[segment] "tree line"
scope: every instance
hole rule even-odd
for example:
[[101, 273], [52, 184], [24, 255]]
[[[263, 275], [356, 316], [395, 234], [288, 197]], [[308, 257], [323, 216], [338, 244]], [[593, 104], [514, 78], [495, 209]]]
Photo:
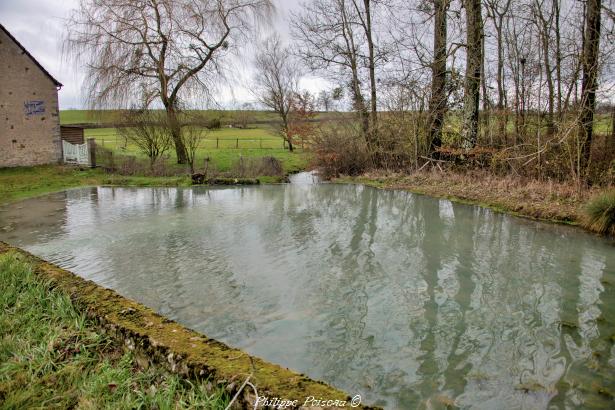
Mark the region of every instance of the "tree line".
[[[356, 136], [360, 138], [372, 166], [421, 167], [420, 161], [442, 161], [450, 158], [452, 147], [468, 152], [479, 147], [487, 147], [517, 173], [530, 164], [541, 176], [553, 156], [563, 163], [567, 176], [586, 181], [594, 147], [597, 102], [612, 103], [615, 13], [610, 0], [325, 0], [308, 0], [290, 16], [291, 38], [285, 42], [275, 35], [260, 42], [256, 41], [263, 25], [270, 24], [274, 6], [270, 0], [83, 0], [70, 18], [65, 45], [74, 58], [86, 65], [89, 102], [99, 106], [124, 104], [139, 100], [144, 108], [155, 102], [164, 106], [179, 163], [188, 161], [177, 113], [185, 102], [210, 97], [219, 81], [227, 75], [233, 58], [244, 57], [246, 41], [258, 45], [253, 67], [255, 94], [261, 104], [281, 115], [281, 133], [292, 150], [293, 126], [289, 120], [291, 109], [299, 118], [312, 116], [316, 103], [326, 110], [344, 101], [356, 117]], [[299, 78], [307, 72], [326, 78], [334, 87], [316, 97], [304, 94], [298, 88]], [[341, 131], [328, 128], [320, 131], [338, 137]]]
[[611, 2], [599, 0], [574, 1], [560, 0], [423, 0], [406, 1], [385, 0], [311, 0], [292, 16], [292, 36], [301, 59], [314, 71], [345, 87], [350, 94], [351, 103], [359, 118], [367, 147], [377, 156], [388, 142], [379, 123], [379, 114], [424, 113], [423, 117], [412, 115], [412, 122], [421, 121], [421, 127], [402, 130], [408, 133], [419, 133], [414, 150], [436, 160], [441, 157], [444, 145], [472, 149], [480, 145], [500, 148], [515, 147], [510, 153], [539, 163], [552, 146], [570, 151], [570, 172], [577, 180], [585, 177], [591, 161], [597, 100], [612, 103], [614, 15]]

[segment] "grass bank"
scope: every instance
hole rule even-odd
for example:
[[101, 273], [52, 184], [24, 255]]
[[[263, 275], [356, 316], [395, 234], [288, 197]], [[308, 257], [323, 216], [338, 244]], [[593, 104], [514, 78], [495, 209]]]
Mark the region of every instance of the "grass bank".
[[509, 176], [499, 177], [483, 171], [475, 171], [462, 174], [449, 171], [424, 171], [408, 174], [369, 173], [359, 177], [338, 177], [337, 182], [361, 183], [370, 186], [386, 189], [399, 189], [440, 198], [444, 198], [459, 202], [478, 205], [490, 208], [496, 211], [542, 220], [560, 223], [575, 224], [581, 223], [583, 216], [583, 208], [588, 200], [600, 191], [595, 188], [579, 192], [574, 185], [547, 181], [539, 181]]
[[122, 176], [106, 173], [99, 169], [80, 169], [68, 166], [49, 166], [6, 168], [0, 169], [0, 204], [12, 202], [80, 186], [112, 185], [131, 186], [188, 186], [192, 183], [189, 176], [167, 177]]
[[[41, 195], [76, 187], [105, 185], [116, 186], [161, 187], [172, 186], [185, 187], [193, 185], [187, 169], [184, 173], [178, 170], [178, 176], [143, 176], [121, 175], [106, 172], [101, 169], [82, 169], [70, 166], [48, 165], [48, 166], [0, 168], [0, 205]], [[286, 157], [282, 156], [281, 160], [285, 173], [298, 172], [307, 166], [306, 156], [298, 153], [284, 153]], [[230, 164], [236, 153], [229, 154], [220, 149], [218, 161]], [[255, 176], [263, 183], [271, 183], [280, 182], [281, 178], [268, 176]], [[258, 157], [261, 153], [253, 150], [247, 155]]]
[[133, 356], [106, 335], [98, 331], [94, 323], [74, 306], [69, 296], [60, 290], [53, 289], [33, 273], [33, 267], [23, 256], [13, 252], [0, 255], [0, 364], [0, 407], [8, 409], [33, 408], [101, 408], [118, 409], [151, 408], [163, 409], [192, 408], [224, 409], [229, 399], [221, 388], [215, 388], [204, 383], [192, 382], [154, 367], [140, 368]]
[[[280, 366], [272, 364], [189, 329], [155, 312], [147, 307], [21, 250], [0, 241], [0, 255], [8, 254], [9, 265], [25, 263], [7, 283], [16, 289], [7, 293], [0, 277], [0, 284], [8, 295], [25, 291], [28, 295], [30, 282], [43, 285], [33, 297], [26, 296], [22, 303], [9, 298], [5, 307], [2, 303], [4, 295], [0, 296], [0, 305], [3, 309], [0, 333], [4, 339], [20, 334], [18, 329], [6, 330], [23, 319], [32, 318], [23, 334], [23, 338], [6, 347], [0, 344], [0, 349], [9, 359], [14, 356], [35, 358], [39, 350], [45, 354], [56, 351], [56, 341], [60, 341], [57, 361], [77, 359], [85, 349], [98, 349], [91, 356], [92, 365], [81, 372], [84, 383], [63, 380], [64, 373], [72, 370], [77, 364], [65, 370], [55, 362], [39, 365], [33, 360], [18, 360], [18, 364], [33, 374], [30, 379], [24, 377], [22, 385], [11, 384], [1, 390], [4, 397], [0, 396], [0, 408], [4, 408], [3, 401], [12, 394], [18, 395], [20, 390], [28, 391], [28, 384], [47, 382], [46, 388], [68, 395], [83, 391], [91, 385], [102, 386], [91, 395], [115, 393], [122, 381], [124, 396], [133, 395], [126, 406], [102, 403], [89, 406], [58, 406], [62, 408], [86, 407], [91, 408], [168, 408], [170, 406], [139, 405], [145, 394], [154, 396], [159, 391], [166, 397], [173, 397], [174, 404], [187, 402], [186, 408], [216, 408], [219, 401], [225, 401], [224, 395], [218, 389], [224, 389], [240, 408], [252, 408], [258, 396], [282, 398], [304, 402], [309, 397], [337, 400], [351, 400], [346, 393]], [[120, 366], [124, 359], [124, 368], [133, 370], [125, 384], [122, 379], [104, 379], [100, 383], [86, 382], [92, 373], [109, 362], [111, 366]], [[97, 341], [105, 335], [111, 336], [102, 343], [115, 352], [114, 346], [126, 346], [132, 355], [126, 356], [123, 351], [108, 359]], [[4, 373], [5, 364], [0, 364], [0, 383], [12, 383], [20, 372]], [[53, 325], [56, 333], [38, 343], [40, 329], [34, 329], [41, 322], [41, 329]], [[46, 302], [46, 292], [67, 296], [61, 303], [53, 304]], [[78, 331], [94, 333], [89, 340], [73, 336]], [[157, 369], [164, 369], [170, 373], [179, 375], [181, 379], [174, 379]], [[256, 387], [249, 389], [241, 389], [247, 379]], [[65, 338], [56, 335], [64, 329], [72, 332]], [[69, 303], [77, 308], [73, 313], [65, 314]], [[193, 402], [208, 399], [212, 404], [197, 405]], [[170, 394], [164, 393], [167, 385], [182, 387], [171, 388]], [[30, 344], [18, 355], [20, 344]], [[34, 305], [37, 313], [30, 313], [28, 304]], [[40, 299], [45, 301], [39, 309], [35, 303]], [[45, 378], [46, 372], [61, 372]], [[0, 263], [0, 272], [9, 270]], [[74, 339], [78, 345], [71, 348]], [[13, 408], [32, 407], [17, 405]], [[151, 367], [154, 376], [149, 377]], [[19, 280], [24, 274], [27, 279]]]

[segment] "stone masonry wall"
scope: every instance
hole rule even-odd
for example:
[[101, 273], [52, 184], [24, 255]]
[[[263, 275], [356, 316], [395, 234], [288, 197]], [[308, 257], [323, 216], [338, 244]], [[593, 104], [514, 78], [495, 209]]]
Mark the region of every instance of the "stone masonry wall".
[[61, 139], [59, 119], [58, 94], [54, 83], [34, 62], [4, 31], [0, 29], [0, 167], [26, 166], [57, 163], [61, 160]]

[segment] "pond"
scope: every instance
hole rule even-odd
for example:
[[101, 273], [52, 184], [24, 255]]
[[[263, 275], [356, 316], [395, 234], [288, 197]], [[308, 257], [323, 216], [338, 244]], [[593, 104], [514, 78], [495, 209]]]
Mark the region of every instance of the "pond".
[[441, 408], [451, 403], [466, 409], [612, 407], [615, 386], [615, 247], [612, 242], [570, 227], [552, 225], [498, 214], [483, 208], [463, 205], [399, 191], [384, 191], [358, 185], [314, 184], [305, 183], [234, 188], [91, 188], [71, 190], [3, 207], [0, 212], [0, 238], [144, 304], [169, 317], [228, 344], [363, 397], [363, 402], [391, 408]]

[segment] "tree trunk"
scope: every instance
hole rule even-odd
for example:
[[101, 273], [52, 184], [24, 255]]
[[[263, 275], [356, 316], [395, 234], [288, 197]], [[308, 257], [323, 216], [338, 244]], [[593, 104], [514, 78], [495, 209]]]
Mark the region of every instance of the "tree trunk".
[[554, 12], [555, 34], [555, 56], [556, 72], [557, 94], [557, 110], [558, 122], [562, 122], [562, 83], [561, 64], [562, 60], [561, 43], [560, 13], [560, 0], [554, 0], [553, 3]]
[[181, 126], [177, 117], [176, 109], [173, 103], [169, 103], [165, 105], [167, 117], [168, 124], [171, 134], [175, 148], [177, 159], [177, 164], [185, 164], [188, 162], [188, 158], [185, 145], [182, 137], [181, 130]]
[[367, 108], [360, 87], [360, 83], [358, 77], [358, 71], [355, 63], [351, 62], [352, 70], [352, 87], [354, 108], [359, 114], [363, 135], [369, 150], [373, 152], [374, 145], [370, 133], [370, 121]]
[[499, 138], [504, 138], [505, 143], [507, 141], [506, 134], [507, 116], [504, 112], [505, 95], [504, 84], [504, 56], [502, 32], [502, 20], [500, 19], [499, 25], [497, 28], [497, 71], [496, 78], [497, 76], [498, 99], [497, 105], [498, 121]]
[[596, 93], [598, 85], [598, 79], [599, 67], [598, 63], [599, 55], [599, 43], [601, 27], [601, 0], [588, 0], [585, 24], [585, 37], [582, 61], [583, 69], [580, 122], [581, 142], [581, 160], [579, 172], [587, 176], [587, 172], [589, 167], [591, 150], [593, 135], [593, 127], [596, 99]]
[[366, 26], [365, 28], [369, 54], [369, 68], [370, 84], [371, 98], [370, 105], [371, 110], [370, 114], [371, 120], [370, 138], [373, 144], [377, 146], [378, 145], [377, 132], [377, 95], [375, 67], [375, 63], [374, 46], [372, 34], [371, 12], [370, 5], [370, 0], [363, 0], [366, 14]]
[[281, 113], [283, 123], [283, 127], [282, 134], [284, 139], [288, 144], [288, 146], [289, 152], [293, 152], [293, 148], [292, 139], [289, 133], [290, 125], [289, 127], [289, 122], [288, 113]]
[[546, 117], [546, 121], [547, 135], [550, 136], [554, 133], [555, 89], [552, 72], [552, 67], [549, 54], [550, 46], [549, 48], [551, 29], [551, 20], [555, 16], [545, 16], [540, 2], [536, 1], [535, 5], [536, 21], [543, 51], [543, 61], [548, 91], [548, 109]]
[[547, 129], [547, 135], [550, 136], [554, 133], [554, 111], [555, 93], [550, 60], [549, 57], [549, 41], [547, 33], [543, 33], [543, 61], [545, 66], [545, 70], [546, 78], [548, 89], [548, 104], [547, 121], [546, 125]]
[[482, 123], [483, 141], [486, 141], [488, 132], [490, 146], [493, 146], [493, 136], [490, 127], [490, 106], [487, 89], [486, 78], [485, 50], [485, 36], [481, 36], [481, 66], [480, 70], [481, 80], [482, 109]]
[[351, 24], [347, 17], [344, 2], [341, 3], [342, 31], [342, 36], [346, 44], [347, 56], [351, 71], [351, 89], [353, 96], [354, 109], [358, 112], [362, 128], [363, 135], [370, 154], [373, 153], [373, 146], [369, 130], [370, 129], [369, 122], [370, 122], [367, 108], [361, 90], [360, 85], [357, 50], [354, 40], [354, 36]]
[[447, 16], [448, 0], [434, 0], [435, 19], [434, 26], [434, 44], [433, 46], [434, 58], [432, 65], [432, 73], [431, 96], [429, 104], [430, 118], [430, 127], [429, 131], [430, 141], [430, 149], [432, 156], [442, 144], [442, 129], [447, 106], [446, 90], [447, 34]]
[[476, 147], [479, 126], [478, 122], [479, 118], [480, 87], [481, 75], [482, 48], [481, 46], [483, 29], [482, 31], [481, 0], [465, 0], [466, 18], [467, 23], [466, 68], [466, 74], [464, 96], [464, 117], [462, 135], [464, 145], [468, 148]]

